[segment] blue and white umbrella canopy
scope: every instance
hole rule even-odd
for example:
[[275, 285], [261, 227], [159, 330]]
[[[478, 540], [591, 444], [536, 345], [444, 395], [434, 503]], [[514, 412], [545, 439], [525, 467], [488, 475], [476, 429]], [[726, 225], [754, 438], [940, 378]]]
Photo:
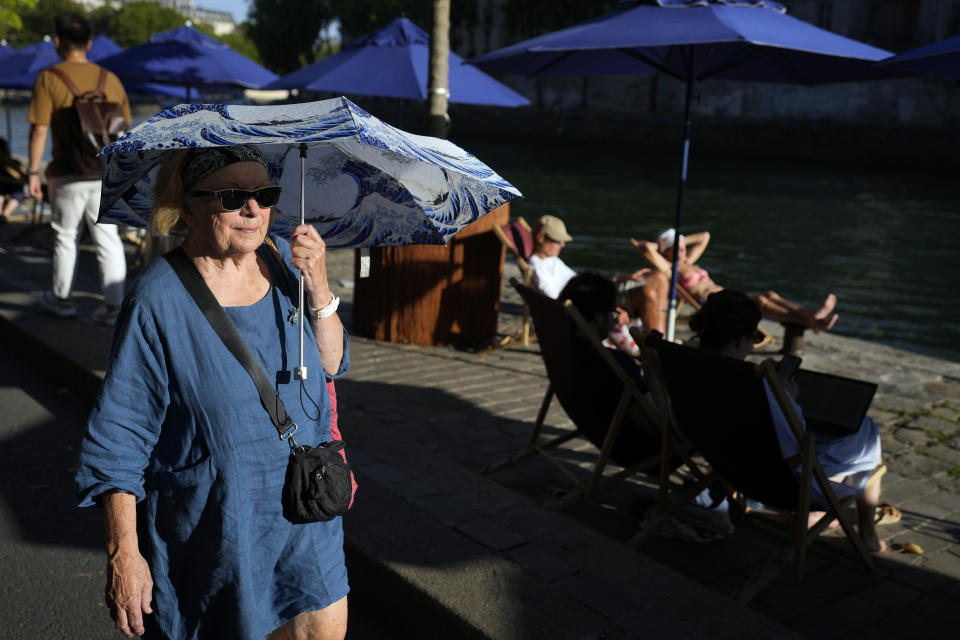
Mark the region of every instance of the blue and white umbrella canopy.
[[447, 141], [407, 133], [384, 123], [343, 97], [318, 102], [273, 106], [179, 105], [158, 114], [102, 150], [103, 175], [100, 220], [146, 227], [153, 206], [155, 176], [167, 153], [187, 148], [255, 144], [265, 154], [273, 180], [284, 189], [276, 210], [275, 229], [282, 233], [299, 224], [301, 182], [300, 145], [306, 146], [304, 178], [305, 221], [315, 226], [330, 248], [446, 243], [455, 233], [500, 205], [522, 194], [470, 153]]

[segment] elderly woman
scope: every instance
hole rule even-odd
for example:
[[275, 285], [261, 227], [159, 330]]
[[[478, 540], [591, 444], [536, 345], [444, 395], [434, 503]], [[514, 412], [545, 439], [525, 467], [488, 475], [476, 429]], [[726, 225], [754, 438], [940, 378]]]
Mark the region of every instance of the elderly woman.
[[[165, 259], [152, 261], [128, 293], [116, 328], [109, 368], [82, 442], [77, 480], [81, 506], [103, 505], [107, 528], [107, 603], [120, 631], [150, 638], [344, 638], [346, 628], [348, 586], [343, 554], [341, 520], [294, 525], [282, 518], [281, 493], [290, 446], [279, 439], [250, 376], [223, 344]], [[298, 427], [297, 439], [311, 445], [330, 440], [331, 407], [324, 379], [341, 376], [348, 366], [347, 341], [327, 279], [324, 242], [312, 226], [297, 226], [288, 241], [273, 237], [277, 253], [265, 244], [272, 209], [281, 193], [270, 181], [265, 161], [255, 147], [212, 147], [172, 153], [158, 175], [159, 193], [154, 207], [153, 232], [163, 234], [176, 227], [186, 233], [182, 248], [267, 375]], [[292, 371], [299, 358], [299, 334], [294, 321], [298, 295], [290, 267], [303, 274], [313, 339], [306, 342], [304, 356], [310, 374], [303, 393]]]
[[[747, 293], [759, 308], [763, 316], [778, 322], [799, 325], [819, 333], [831, 329], [838, 319], [838, 315], [832, 312], [836, 303], [836, 297], [830, 293], [817, 308], [808, 308], [786, 299], [774, 291]], [[680, 234], [678, 264], [678, 283], [702, 304], [712, 292], [723, 290], [722, 286], [713, 281], [706, 270], [696, 264], [706, 249], [710, 239], [710, 233], [705, 231], [685, 236]], [[674, 229], [667, 229], [658, 236], [655, 242], [638, 242], [638, 248], [660, 273], [664, 283], [661, 289], [666, 290], [666, 280], [671, 273], [676, 233]], [[665, 333], [665, 316], [662, 312], [659, 321], [646, 325], [647, 330], [656, 329]], [[658, 307], [666, 312], [666, 300]]]
[[[817, 440], [816, 455], [824, 471], [832, 481], [844, 484], [837, 488], [838, 493], [856, 493], [857, 521], [859, 534], [868, 550], [874, 552], [886, 551], [887, 544], [879, 539], [876, 528], [880, 490], [879, 474], [869, 483], [875, 469], [881, 469], [881, 445], [877, 425], [869, 416], [865, 416], [857, 433], [839, 439]], [[690, 326], [696, 332], [700, 348], [724, 356], [743, 360], [751, 353], [760, 319], [760, 310], [746, 294], [732, 290], [724, 290], [710, 295], [703, 306], [691, 320]], [[772, 391], [764, 380], [769, 407], [784, 459], [799, 453], [799, 445]], [[797, 386], [789, 380], [783, 382], [797, 415], [803, 420], [802, 408], [792, 399], [797, 395]], [[811, 515], [811, 523], [819, 519], [823, 512]]]

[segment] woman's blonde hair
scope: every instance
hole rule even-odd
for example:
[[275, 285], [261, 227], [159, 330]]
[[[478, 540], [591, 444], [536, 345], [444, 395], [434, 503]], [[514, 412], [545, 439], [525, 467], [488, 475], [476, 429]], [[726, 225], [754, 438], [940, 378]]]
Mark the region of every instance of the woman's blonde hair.
[[172, 231], [184, 232], [188, 230], [181, 217], [185, 195], [181, 175], [181, 167], [187, 155], [188, 149], [170, 151], [157, 174], [154, 187], [155, 197], [150, 223], [151, 233], [155, 236], [166, 236]]

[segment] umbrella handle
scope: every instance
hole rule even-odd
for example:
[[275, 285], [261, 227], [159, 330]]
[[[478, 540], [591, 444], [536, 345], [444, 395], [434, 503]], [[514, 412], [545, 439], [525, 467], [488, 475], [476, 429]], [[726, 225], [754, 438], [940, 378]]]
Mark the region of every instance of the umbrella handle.
[[[298, 280], [298, 308], [300, 312], [298, 314], [299, 336], [299, 365], [295, 370], [295, 379], [302, 381], [308, 379], [308, 368], [304, 362], [304, 315], [303, 311], [305, 302], [304, 279], [301, 271]], [[300, 166], [300, 225], [305, 224], [305, 165], [307, 153], [307, 147], [305, 143], [299, 144]]]

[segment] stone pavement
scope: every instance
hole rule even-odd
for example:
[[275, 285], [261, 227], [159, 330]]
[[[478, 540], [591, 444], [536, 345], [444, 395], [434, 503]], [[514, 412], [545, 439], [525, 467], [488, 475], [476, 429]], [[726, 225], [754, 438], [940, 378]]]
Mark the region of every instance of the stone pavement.
[[[434, 626], [445, 619], [449, 637], [531, 638], [704, 637], [792, 637], [789, 629], [809, 638], [953, 638], [960, 615], [960, 365], [834, 335], [809, 337], [803, 366], [877, 381], [881, 385], [872, 413], [881, 425], [887, 465], [883, 498], [903, 509], [903, 521], [880, 530], [891, 544], [918, 543], [925, 555], [885, 554], [875, 576], [833, 554], [811, 554], [806, 579], [798, 586], [784, 574], [746, 609], [724, 597], [746, 578], [762, 557], [753, 545], [759, 540], [751, 525], [741, 526], [733, 539], [699, 545], [657, 537], [636, 553], [621, 544], [636, 531], [636, 504], [652, 496], [653, 486], [640, 480], [588, 502], [556, 511], [538, 505], [570, 482], [544, 460], [532, 460], [487, 477], [474, 471], [522, 447], [548, 382], [536, 346], [478, 354], [447, 348], [419, 347], [351, 339], [352, 371], [338, 383], [341, 423], [361, 485], [355, 510], [344, 519], [354, 580], [375, 579], [404, 602], [418, 601]], [[33, 355], [48, 353], [51, 376], [63, 371], [90, 392], [105, 367], [110, 332], [81, 318], [69, 322], [42, 315], [35, 302], [50, 273], [43, 231], [0, 226], [0, 309], [7, 345]], [[348, 322], [351, 292], [352, 252], [332, 252], [329, 267]], [[586, 441], [572, 440], [560, 452], [566, 465], [580, 475], [594, 450]], [[78, 285], [84, 310], [96, 305], [93, 263], [85, 250]], [[519, 319], [519, 302], [508, 286], [504, 291], [500, 331], [510, 332]], [[572, 426], [557, 404], [546, 417], [551, 434]], [[827, 542], [847, 556], [842, 539]]]

